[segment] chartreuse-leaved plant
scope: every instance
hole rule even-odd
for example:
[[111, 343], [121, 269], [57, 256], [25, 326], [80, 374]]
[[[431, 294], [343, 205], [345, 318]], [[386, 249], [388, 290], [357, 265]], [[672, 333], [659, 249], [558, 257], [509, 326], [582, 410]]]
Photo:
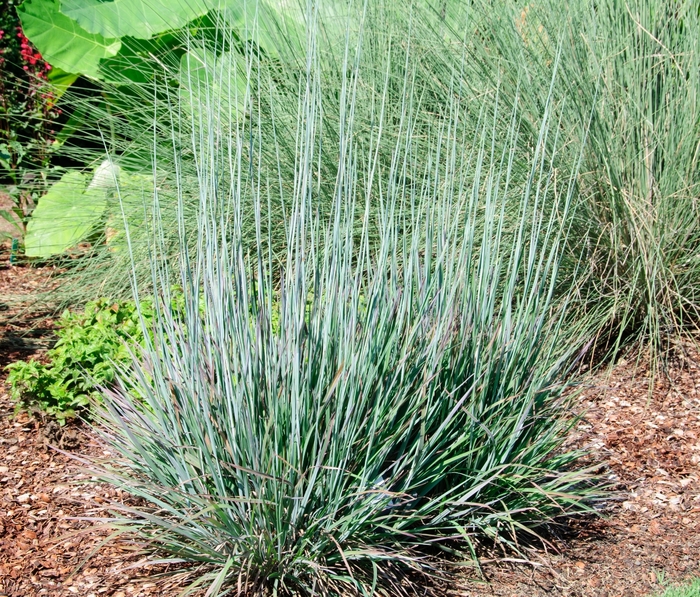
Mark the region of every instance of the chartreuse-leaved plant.
[[88, 415], [91, 402], [100, 397], [100, 387], [108, 386], [114, 381], [116, 364], [131, 361], [130, 345], [137, 345], [143, 338], [142, 318], [147, 321], [153, 316], [150, 301], [144, 301], [138, 310], [132, 301], [111, 301], [104, 298], [89, 302], [81, 311], [64, 311], [56, 325], [57, 341], [41, 360], [34, 358], [27, 361], [18, 361], [9, 365], [7, 381], [10, 386], [10, 395], [20, 408], [37, 409], [55, 418], [61, 423], [76, 415]]

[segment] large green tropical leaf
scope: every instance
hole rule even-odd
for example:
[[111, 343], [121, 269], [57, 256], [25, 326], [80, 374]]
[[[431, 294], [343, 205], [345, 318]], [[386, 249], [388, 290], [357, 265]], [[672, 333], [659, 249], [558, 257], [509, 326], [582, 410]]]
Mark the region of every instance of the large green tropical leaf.
[[55, 100], [58, 100], [77, 79], [80, 74], [71, 73], [67, 72], [60, 68], [55, 67], [48, 73], [48, 79], [52, 86]]
[[86, 177], [78, 172], [72, 171], [65, 174], [40, 200], [28, 223], [25, 239], [25, 251], [27, 256], [45, 258], [62, 253], [75, 245], [85, 238], [99, 221], [106, 207], [105, 189], [101, 188], [85, 190]]
[[160, 34], [149, 40], [145, 40], [128, 37], [122, 38], [122, 46], [118, 54], [101, 62], [101, 72], [103, 80], [113, 83], [125, 84], [134, 83], [143, 83], [153, 80], [158, 69], [167, 68], [177, 68], [180, 57], [186, 50], [183, 48], [182, 37], [176, 32]]
[[[184, 109], [197, 113], [211, 108], [209, 102], [216, 101], [219, 107], [228, 110], [232, 108], [238, 111], [244, 111], [247, 83], [247, 78], [245, 72], [245, 60], [241, 55], [234, 52], [224, 52], [218, 55], [202, 48], [190, 50], [180, 58], [180, 73], [179, 77], [181, 105]], [[226, 78], [222, 77], [221, 73], [227, 73]]]
[[99, 78], [99, 63], [101, 59], [116, 55], [121, 46], [122, 41], [86, 31], [76, 22], [59, 11], [58, 0], [27, 0], [17, 8], [24, 32], [51, 65], [69, 73], [78, 73], [87, 75], [95, 78]]
[[95, 34], [120, 38], [126, 36], [147, 40], [158, 33], [182, 27], [191, 21], [207, 13], [212, 7], [212, 0], [61, 0], [61, 13], [75, 20], [86, 30]]
[[[119, 176], [119, 184], [118, 201], [109, 202], [105, 214], [105, 240], [111, 252], [128, 251], [127, 237], [126, 232], [127, 228], [131, 230], [148, 225], [149, 212], [147, 207], [149, 199], [153, 197], [154, 187], [152, 175], [132, 174], [121, 172]], [[165, 201], [173, 200], [166, 191], [162, 196]]]
[[[226, 0], [217, 4], [228, 25], [237, 31], [241, 38], [253, 40], [268, 55], [277, 57], [286, 53], [295, 56], [306, 48], [308, 31], [309, 14], [304, 2], [293, 0]], [[319, 18], [319, 32], [327, 47], [332, 48], [340, 44], [344, 46], [347, 32], [346, 21], [351, 11], [345, 0], [326, 0], [317, 7]], [[209, 0], [214, 4], [218, 0]]]

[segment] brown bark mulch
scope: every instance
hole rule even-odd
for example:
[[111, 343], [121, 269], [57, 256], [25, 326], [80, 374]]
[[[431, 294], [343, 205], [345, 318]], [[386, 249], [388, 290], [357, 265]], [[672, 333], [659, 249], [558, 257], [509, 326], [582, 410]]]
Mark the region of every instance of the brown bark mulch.
[[147, 578], [150, 568], [129, 568], [141, 561], [137, 546], [121, 541], [101, 545], [109, 534], [106, 530], [93, 530], [92, 524], [80, 518], [104, 514], [104, 505], [129, 498], [112, 488], [92, 482], [79, 463], [61, 452], [69, 451], [79, 455], [104, 456], [103, 450], [86, 426], [76, 422], [60, 427], [56, 422], [17, 412], [8, 395], [4, 366], [17, 360], [39, 357], [52, 342], [52, 320], [41, 306], [28, 303], [26, 298], [48, 290], [54, 282], [50, 268], [12, 267], [5, 261], [0, 262], [0, 597], [30, 597], [44, 595], [55, 597], [143, 597], [176, 595], [165, 583], [158, 584]]
[[[591, 378], [579, 401], [586, 413], [572, 441], [591, 450], [598, 461], [604, 460], [620, 497], [607, 505], [602, 518], [575, 523], [546, 550], [530, 553], [530, 564], [508, 561], [483, 563], [483, 575], [468, 573], [458, 592], [466, 597], [501, 596], [624, 597], [655, 594], [666, 581], [676, 582], [700, 573], [700, 354], [690, 341], [677, 344], [668, 371], [649, 391], [649, 373], [644, 363], [621, 362], [608, 374]], [[103, 530], [90, 530], [90, 523], [79, 519], [95, 514], [108, 502], [129, 499], [113, 489], [92, 482], [77, 462], [54, 448], [59, 447], [82, 455], [101, 456], [104, 451], [85, 426], [70, 424], [63, 428], [26, 414], [16, 415], [0, 374], [0, 597], [30, 597], [35, 595], [97, 597], [141, 597], [176, 595], [175, 587], [148, 579], [149, 569], [129, 568], [141, 558], [126, 539], [101, 545], [108, 533]], [[49, 343], [51, 320], [36, 314], [19, 321], [8, 316], [15, 307], [5, 297], [31, 293], [46, 281], [46, 271], [0, 265], [0, 366], [35, 353]]]

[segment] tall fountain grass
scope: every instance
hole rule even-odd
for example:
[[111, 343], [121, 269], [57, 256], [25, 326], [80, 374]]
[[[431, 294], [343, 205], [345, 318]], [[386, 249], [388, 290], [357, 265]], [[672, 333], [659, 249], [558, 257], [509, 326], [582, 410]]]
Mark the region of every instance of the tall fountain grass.
[[[157, 562], [188, 563], [182, 577], [190, 592], [205, 587], [208, 595], [402, 595], [425, 591], [431, 578], [447, 575], [450, 561], [471, 558], [480, 540], [495, 541], [515, 550], [559, 518], [588, 510], [598, 494], [577, 453], [561, 447], [574, 418], [569, 412], [562, 379], [585, 338], [584, 326], [564, 326], [566, 302], [552, 300], [567, 235], [567, 221], [576, 189], [576, 172], [554, 171], [551, 151], [557, 144], [551, 104], [544, 105], [538, 138], [526, 176], [518, 171], [519, 115], [516, 108], [504, 114], [485, 101], [476, 126], [465, 129], [473, 104], [460, 102], [458, 75], [444, 81], [450, 98], [430, 127], [420, 119], [424, 88], [414, 83], [417, 56], [409, 43], [398, 43], [403, 66], [399, 97], [388, 96], [396, 81], [390, 68], [396, 53], [386, 44], [386, 71], [371, 70], [377, 101], [367, 106], [364, 53], [369, 51], [362, 21], [343, 43], [338, 96], [327, 93], [315, 12], [310, 12], [305, 65], [297, 82], [294, 122], [287, 125], [294, 166], [268, 178], [269, 155], [282, 155], [280, 135], [264, 135], [254, 120], [252, 84], [238, 85], [226, 64], [213, 62], [170, 114], [171, 139], [189, 137], [190, 145], [163, 156], [157, 139], [153, 146], [154, 173], [169, 167], [177, 214], [177, 267], [172, 267], [170, 238], [164, 229], [157, 181], [153, 200], [148, 272], [160, 305], [170, 305], [173, 286], [185, 293], [180, 314], [159, 307], [153, 330], [114, 390], [107, 391], [95, 426], [113, 456], [92, 464], [97, 477], [143, 500], [131, 507], [115, 504], [110, 524], [143, 540]], [[189, 220], [186, 199], [196, 189], [196, 226]], [[270, 123], [284, 122], [289, 105], [268, 114]], [[257, 73], [257, 54], [247, 54], [247, 77]], [[286, 205], [278, 223], [271, 225], [271, 205]], [[133, 286], [138, 300], [140, 262], [134, 260]], [[245, 111], [232, 110], [243, 88]], [[164, 121], [155, 115], [154, 130]]]

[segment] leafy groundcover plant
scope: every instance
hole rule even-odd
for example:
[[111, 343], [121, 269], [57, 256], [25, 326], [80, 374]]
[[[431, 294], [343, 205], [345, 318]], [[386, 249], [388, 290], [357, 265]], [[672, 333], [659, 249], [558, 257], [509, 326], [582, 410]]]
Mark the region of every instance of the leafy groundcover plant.
[[141, 316], [148, 320], [152, 315], [147, 302], [143, 302], [139, 309], [130, 301], [116, 302], [104, 299], [89, 302], [81, 312], [64, 311], [57, 323], [57, 342], [47, 353], [43, 363], [35, 359], [15, 362], [7, 367], [11, 398], [21, 407], [40, 410], [64, 423], [66, 419], [79, 414], [85, 415], [91, 401], [100, 397], [99, 387], [107, 386], [114, 380], [116, 363], [124, 363], [131, 360], [131, 352], [127, 345], [139, 343], [142, 339]]
[[[229, 65], [212, 60], [209, 73], [171, 106], [173, 135], [191, 139], [189, 151], [197, 166], [197, 227], [180, 222], [180, 269], [171, 269], [165, 256], [171, 249], [156, 224], [151, 253], [152, 284], [160, 298], [142, 350], [114, 389], [107, 391], [95, 427], [112, 453], [109, 462], [93, 461], [93, 474], [143, 500], [134, 508], [116, 504], [109, 522], [120, 532], [141, 537], [156, 555], [150, 561], [192, 564], [182, 572], [184, 593], [205, 588], [208, 595], [397, 595], [426, 590], [414, 581], [446, 573], [448, 559], [472, 554], [481, 537], [517, 548], [523, 536], [534, 537], [558, 517], [588, 510], [597, 495], [588, 472], [576, 464], [580, 454], [561, 449], [571, 424], [562, 378], [580, 344], [583, 329], [562, 328], [565, 306], [552, 298], [574, 183], [560, 184], [542, 147], [552, 129], [546, 108], [529, 175], [515, 181], [513, 167], [517, 136], [517, 112], [505, 132], [497, 127], [498, 111], [485, 109], [474, 137], [456, 88], [434, 127], [416, 128], [422, 92], [411, 84], [411, 45], [399, 46], [404, 73], [394, 98], [386, 90], [397, 81], [388, 73], [369, 111], [376, 125], [362, 138], [354, 135], [358, 92], [377, 72], [365, 73], [358, 58], [365, 49], [360, 34], [347, 37], [337, 95], [321, 89], [318, 65], [323, 50], [311, 13], [306, 66], [299, 79], [296, 124], [275, 134], [295, 139], [292, 179], [267, 185], [262, 156], [278, 148], [274, 135], [253, 134], [250, 84], [244, 94], [245, 111], [231, 110], [241, 99]], [[284, 251], [273, 254], [264, 209], [271, 201], [290, 206], [283, 219]], [[174, 317], [168, 308], [173, 283], [184, 290], [183, 316]], [[333, 189], [329, 212], [320, 215], [316, 202], [318, 190], [329, 183]], [[339, 114], [334, 144], [320, 143], [331, 114]], [[247, 54], [247, 77], [256, 77], [257, 53]], [[378, 158], [390, 126], [393, 150]], [[330, 176], [318, 163], [335, 159]], [[174, 178], [185, 189], [192, 182]]]

